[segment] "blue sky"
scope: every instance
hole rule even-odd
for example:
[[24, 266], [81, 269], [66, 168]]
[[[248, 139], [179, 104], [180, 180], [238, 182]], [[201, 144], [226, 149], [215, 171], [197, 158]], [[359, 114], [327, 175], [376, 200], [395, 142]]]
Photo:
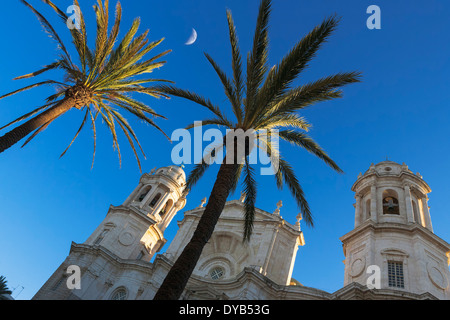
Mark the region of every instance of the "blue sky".
[[[335, 13], [342, 17], [340, 26], [296, 84], [338, 72], [357, 70], [363, 72], [363, 82], [344, 88], [344, 99], [318, 104], [301, 113], [313, 124], [311, 135], [345, 171], [338, 175], [318, 159], [304, 151], [285, 145], [281, 146], [298, 175], [315, 218], [315, 228], [303, 227], [306, 245], [299, 249], [293, 277], [305, 285], [332, 292], [342, 287], [344, 277], [343, 252], [339, 237], [352, 230], [354, 221], [354, 194], [350, 189], [359, 172], [364, 172], [370, 165], [387, 159], [407, 164], [413, 172], [420, 172], [433, 191], [429, 196], [434, 232], [446, 241], [450, 241], [450, 220], [446, 202], [450, 191], [448, 167], [450, 156], [448, 139], [450, 135], [449, 80], [450, 73], [448, 19], [450, 3], [438, 0], [420, 1], [351, 0], [341, 1], [274, 0], [270, 23], [270, 65], [277, 63], [297, 41], [325, 18]], [[133, 153], [122, 136], [122, 168], [112, 147], [112, 139], [105, 127], [98, 125], [98, 145], [95, 165], [91, 171], [92, 133], [86, 129], [63, 158], [58, 158], [79, 128], [83, 115], [75, 109], [64, 115], [22, 150], [19, 144], [0, 155], [0, 214], [2, 230], [0, 234], [0, 274], [5, 275], [17, 299], [30, 299], [68, 255], [71, 242], [83, 243], [106, 215], [109, 205], [120, 205], [137, 185], [140, 175]], [[243, 56], [250, 49], [259, 0], [123, 1], [122, 33], [138, 15], [142, 18], [141, 30], [150, 29], [150, 40], [166, 38], [154, 53], [172, 49], [165, 66], [155, 72], [153, 77], [174, 80], [177, 86], [199, 92], [224, 108], [228, 108], [220, 82], [202, 53], [207, 52], [229, 73], [231, 60], [225, 12], [226, 8], [232, 9]], [[0, 94], [12, 91], [33, 81], [11, 81], [15, 77], [36, 70], [56, 59], [56, 45], [43, 31], [32, 13], [18, 1], [3, 2], [0, 15], [3, 49], [0, 53]], [[144, 101], [169, 119], [157, 122], [169, 133], [194, 121], [207, 118], [211, 115], [200, 107], [180, 99], [158, 100], [144, 97]], [[149, 159], [143, 161], [143, 170], [149, 172], [152, 168], [170, 165], [172, 145], [157, 131], [135, 120], [129, 116]], [[271, 177], [260, 177], [257, 207], [270, 212], [276, 209], [276, 203], [282, 199], [281, 216], [294, 224], [298, 210], [288, 191], [278, 191]], [[54, 88], [40, 88], [0, 101], [0, 124], [5, 124], [41, 105]], [[194, 208], [209, 194], [218, 168], [212, 168], [189, 195], [185, 211]], [[373, 3], [381, 8], [381, 30], [368, 30], [366, 8]], [[50, 19], [65, 40], [69, 32], [42, 2], [30, 0]], [[95, 32], [92, 6], [95, 0], [80, 0], [93, 40]], [[170, 242], [177, 229], [176, 221], [183, 217], [180, 211], [166, 232], [166, 237]], [[184, 45], [194, 27], [198, 33], [198, 40], [193, 46]], [[72, 2], [60, 0], [59, 6], [66, 9]], [[238, 192], [229, 199], [240, 197]], [[187, 165], [187, 174], [193, 166]]]

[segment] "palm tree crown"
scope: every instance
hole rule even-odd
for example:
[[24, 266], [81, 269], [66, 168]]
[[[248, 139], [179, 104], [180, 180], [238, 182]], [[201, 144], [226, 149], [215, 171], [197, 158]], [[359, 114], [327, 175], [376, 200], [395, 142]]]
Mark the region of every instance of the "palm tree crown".
[[12, 291], [8, 288], [6, 279], [4, 276], [0, 276], [0, 300], [4, 300], [7, 299], [3, 296], [5, 295], [9, 295], [12, 294]]
[[[205, 52], [206, 57], [216, 72], [223, 86], [235, 117], [234, 121], [227, 118], [218, 106], [214, 105], [211, 101], [195, 93], [168, 85], [160, 86], [161, 90], [170, 95], [187, 99], [207, 108], [214, 114], [213, 118], [204, 120], [199, 124], [188, 125], [187, 129], [199, 125], [215, 125], [228, 129], [254, 130], [259, 141], [272, 159], [276, 156], [279, 166], [275, 176], [277, 186], [281, 189], [286, 183], [301, 210], [307, 224], [313, 225], [312, 215], [302, 189], [291, 165], [285, 160], [269, 134], [261, 134], [276, 129], [281, 139], [304, 149], [318, 157], [337, 172], [343, 172], [338, 166], [316, 142], [306, 133], [311, 126], [304, 117], [299, 116], [297, 112], [316, 103], [342, 97], [342, 86], [360, 81], [360, 72], [342, 72], [316, 80], [293, 88], [292, 84], [299, 74], [307, 68], [309, 63], [321, 46], [336, 28], [339, 21], [335, 16], [329, 17], [297, 43], [285, 57], [275, 66], [268, 68], [268, 22], [272, 3], [268, 0], [263, 0], [260, 7], [252, 49], [247, 58], [246, 78], [244, 80], [242, 61], [231, 11], [227, 10], [227, 16], [232, 57], [232, 68], [233, 76], [231, 80], [212, 58]], [[253, 169], [248, 160], [248, 151], [240, 162], [233, 190], [244, 172], [243, 186], [246, 197], [244, 202], [246, 220], [243, 237], [248, 240], [251, 234], [253, 217], [255, 212], [256, 182]], [[188, 178], [186, 192], [192, 188], [209, 166], [208, 160], [195, 166]]]
[[[337, 26], [339, 19], [333, 16], [325, 20], [297, 43], [285, 57], [274, 67], [268, 69], [268, 24], [271, 7], [271, 0], [261, 0], [252, 49], [247, 56], [247, 66], [245, 80], [239, 47], [231, 12], [227, 10], [227, 16], [231, 46], [233, 75], [231, 79], [207, 53], [206, 57], [219, 77], [231, 106], [235, 121], [229, 120], [219, 107], [198, 94], [169, 85], [164, 85], [159, 88], [168, 95], [184, 98], [199, 104], [212, 112], [215, 116], [197, 125], [217, 125], [230, 130], [242, 129], [242, 131], [252, 130], [268, 156], [279, 161], [278, 169], [274, 174], [277, 186], [281, 189], [285, 183], [290, 190], [308, 224], [313, 225], [311, 212], [293, 168], [282, 156], [278, 147], [268, 129], [278, 129], [280, 139], [305, 149], [318, 157], [336, 171], [343, 172], [338, 166], [316, 142], [306, 133], [310, 126], [304, 118], [299, 116], [297, 112], [316, 103], [342, 97], [342, 92], [340, 88], [348, 84], [360, 81], [360, 74], [356, 72], [337, 73], [299, 86], [293, 86], [293, 82], [306, 67], [324, 42]], [[207, 204], [202, 214], [192, 237], [174, 263], [154, 298], [156, 300], [179, 299], [196, 265], [204, 247], [211, 237], [229, 195], [236, 187], [243, 172], [243, 190], [246, 194], [244, 202], [244, 240], [248, 241], [252, 233], [257, 187], [254, 170], [249, 160], [251, 145], [241, 141], [241, 152], [235, 153], [236, 145], [234, 140], [233, 154], [229, 155], [230, 150], [221, 165]], [[193, 187], [210, 165], [211, 159], [217, 156], [216, 151], [227, 146], [228, 134], [217, 148], [207, 151], [203, 161], [195, 166], [189, 175], [185, 190], [186, 193]], [[190, 128], [198, 124], [194, 123]]]
[[[30, 133], [33, 132], [24, 145], [41, 132], [53, 121], [71, 108], [76, 108], [84, 111], [84, 117], [80, 127], [71, 143], [61, 156], [65, 154], [85, 125], [90, 122], [94, 133], [94, 156], [95, 158], [96, 132], [95, 122], [99, 115], [112, 133], [114, 147], [118, 152], [120, 161], [121, 155], [116, 130], [117, 124], [125, 135], [133, 150], [140, 168], [139, 157], [135, 147], [136, 142], [145, 157], [144, 152], [133, 130], [120, 111], [127, 111], [164, 133], [152, 118], [159, 117], [164, 118], [147, 105], [131, 97], [132, 93], [139, 93], [158, 98], [167, 96], [153, 87], [143, 86], [148, 83], [167, 80], [143, 78], [138, 80], [137, 76], [150, 73], [156, 68], [161, 67], [166, 61], [157, 61], [171, 50], [168, 50], [148, 59], [143, 59], [147, 54], [161, 43], [163, 39], [151, 42], [147, 39], [148, 31], [136, 36], [141, 20], [136, 18], [131, 27], [119, 43], [118, 40], [119, 30], [122, 14], [122, 8], [119, 1], [116, 6], [115, 21], [110, 31], [108, 26], [109, 14], [109, 0], [98, 0], [94, 8], [96, 14], [97, 30], [94, 50], [89, 49], [85, 21], [81, 12], [78, 18], [79, 28], [70, 28], [71, 37], [78, 56], [78, 65], [74, 62], [61, 38], [46, 18], [25, 0], [20, 0], [35, 14], [45, 30], [57, 43], [60, 53], [56, 61], [35, 72], [15, 78], [15, 80], [31, 78], [53, 69], [61, 69], [64, 73], [64, 82], [49, 80], [38, 82], [0, 97], [1, 99], [32, 88], [45, 85], [54, 85], [58, 87], [58, 92], [48, 97], [46, 104], [0, 128], [0, 130], [30, 118], [27, 122], [0, 137], [0, 153]], [[53, 9], [66, 25], [69, 17], [50, 0], [42, 0]], [[78, 0], [74, 0], [74, 5], [79, 6]]]

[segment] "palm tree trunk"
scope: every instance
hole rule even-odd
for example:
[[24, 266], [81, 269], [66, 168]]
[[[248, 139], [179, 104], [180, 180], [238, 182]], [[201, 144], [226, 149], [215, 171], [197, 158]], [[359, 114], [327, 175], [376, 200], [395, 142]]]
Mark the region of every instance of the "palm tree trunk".
[[59, 103], [45, 111], [36, 116], [19, 126], [10, 131], [4, 135], [0, 137], [0, 153], [1, 153], [15, 144], [38, 128], [62, 115], [74, 106], [75, 106], [75, 102], [73, 98], [66, 98]]
[[163, 283], [156, 294], [153, 300], [178, 300], [180, 297], [199, 259], [204, 247], [209, 240], [213, 232], [224, 207], [229, 194], [232, 188], [236, 173], [238, 169], [239, 164], [227, 164], [224, 162], [221, 166], [219, 171], [213, 188], [205, 209], [194, 233], [190, 241], [183, 250], [167, 275]]

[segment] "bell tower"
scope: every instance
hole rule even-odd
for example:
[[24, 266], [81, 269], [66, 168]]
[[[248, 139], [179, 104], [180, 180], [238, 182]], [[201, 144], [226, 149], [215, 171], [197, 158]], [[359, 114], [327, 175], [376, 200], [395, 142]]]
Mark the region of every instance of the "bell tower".
[[434, 234], [433, 230], [428, 202], [428, 195], [431, 189], [419, 173], [414, 174], [405, 163], [401, 164], [390, 161], [384, 161], [374, 165], [373, 163], [364, 174], [360, 173], [352, 188], [355, 193], [355, 212], [354, 229], [339, 239], [343, 242], [345, 270], [344, 286], [356, 281], [365, 286], [370, 276], [379, 276], [379, 282], [380, 289], [411, 292], [419, 294], [427, 292], [440, 299], [450, 299], [449, 282], [450, 245]]
[[173, 165], [152, 170], [150, 174], [146, 173], [142, 175], [138, 185], [121, 206], [110, 206], [107, 216], [86, 241], [84, 245], [99, 245], [112, 252], [120, 258], [125, 259], [151, 260], [155, 253], [159, 251], [166, 241], [163, 236], [165, 230], [177, 212], [185, 206], [187, 200], [181, 195], [184, 189], [186, 176], [181, 167]]
[[[152, 170], [150, 174], [146, 173], [142, 175], [138, 185], [121, 206], [110, 206], [105, 218], [84, 243], [79, 244], [72, 242], [69, 254], [62, 263], [34, 296], [32, 300], [70, 300], [74, 299], [99, 300], [105, 300], [139, 299], [148, 292], [151, 285], [149, 278], [153, 271], [153, 265], [150, 261], [166, 242], [164, 231], [179, 210], [185, 206], [186, 200], [183, 194], [186, 181], [185, 173], [181, 167], [175, 165]], [[79, 286], [72, 288], [68, 287], [69, 276], [72, 266], [79, 270]]]

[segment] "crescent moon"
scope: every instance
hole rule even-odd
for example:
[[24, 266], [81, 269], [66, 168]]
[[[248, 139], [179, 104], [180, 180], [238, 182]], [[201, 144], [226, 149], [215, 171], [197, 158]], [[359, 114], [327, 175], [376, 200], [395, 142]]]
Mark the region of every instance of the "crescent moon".
[[195, 29], [193, 27], [192, 32], [192, 34], [191, 35], [185, 44], [186, 45], [192, 45], [197, 39], [197, 33]]

